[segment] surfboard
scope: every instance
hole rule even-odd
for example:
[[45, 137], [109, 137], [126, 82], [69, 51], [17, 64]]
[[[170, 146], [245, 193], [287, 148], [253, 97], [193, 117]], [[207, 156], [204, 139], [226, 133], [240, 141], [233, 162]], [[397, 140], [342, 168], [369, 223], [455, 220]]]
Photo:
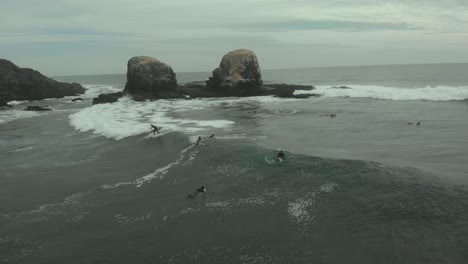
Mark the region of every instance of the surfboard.
[[264, 157], [264, 158], [267, 163], [271, 165], [279, 165], [281, 164], [283, 160], [281, 159], [280, 158], [278, 163], [276, 160], [272, 160], [267, 156]]

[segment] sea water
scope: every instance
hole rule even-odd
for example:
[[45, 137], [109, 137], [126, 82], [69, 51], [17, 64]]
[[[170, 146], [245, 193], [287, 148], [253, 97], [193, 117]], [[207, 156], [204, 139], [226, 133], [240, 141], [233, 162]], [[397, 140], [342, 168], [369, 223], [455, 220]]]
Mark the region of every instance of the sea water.
[[[82, 102], [70, 102], [73, 97], [32, 102], [13, 102], [10, 110], [0, 111], [0, 261], [6, 263], [394, 263], [466, 263], [468, 243], [468, 177], [468, 136], [468, 87], [468, 64], [440, 64], [274, 70], [262, 71], [264, 82], [312, 84], [317, 88], [311, 92], [322, 96], [305, 99], [283, 99], [272, 97], [225, 98], [136, 102], [124, 97], [114, 104], [91, 105], [92, 98], [101, 93], [121, 91], [125, 84], [125, 75], [68, 76], [55, 79], [80, 82], [88, 88]], [[205, 80], [209, 73], [178, 73], [179, 83]], [[54, 111], [40, 113], [25, 112], [21, 110], [31, 104], [49, 105]], [[286, 160], [279, 167], [266, 163], [265, 158], [274, 159], [279, 149], [285, 150]], [[203, 184], [209, 191], [190, 200], [185, 197]], [[152, 134], [150, 124], [162, 127], [160, 134]], [[200, 144], [194, 144], [199, 136], [204, 137]]]

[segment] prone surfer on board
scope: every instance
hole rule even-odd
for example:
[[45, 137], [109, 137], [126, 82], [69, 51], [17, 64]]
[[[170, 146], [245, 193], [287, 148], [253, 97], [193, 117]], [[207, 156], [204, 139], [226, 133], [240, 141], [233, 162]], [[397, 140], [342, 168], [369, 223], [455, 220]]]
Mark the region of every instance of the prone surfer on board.
[[207, 190], [208, 189], [204, 186], [199, 187], [201, 188], [197, 188], [195, 193], [193, 194], [189, 194], [187, 197], [187, 198], [192, 199], [199, 195], [201, 193], [205, 193]]

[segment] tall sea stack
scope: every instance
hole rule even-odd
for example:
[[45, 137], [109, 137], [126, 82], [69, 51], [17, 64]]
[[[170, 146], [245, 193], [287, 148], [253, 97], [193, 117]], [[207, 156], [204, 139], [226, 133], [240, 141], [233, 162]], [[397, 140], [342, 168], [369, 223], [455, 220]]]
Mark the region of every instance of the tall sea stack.
[[261, 76], [260, 69], [257, 58], [254, 52], [246, 49], [239, 49], [230, 52], [224, 55], [218, 68], [213, 71], [213, 75], [207, 82], [207, 88], [221, 92], [228, 95], [239, 96], [257, 95], [261, 94], [262, 81]]
[[171, 67], [155, 58], [144, 56], [139, 56], [129, 59], [127, 66], [127, 81], [124, 92], [132, 95], [134, 99], [139, 100], [139, 99], [143, 100], [148, 99], [153, 100], [157, 99], [174, 98], [180, 97], [180, 92], [177, 84], [176, 75]]

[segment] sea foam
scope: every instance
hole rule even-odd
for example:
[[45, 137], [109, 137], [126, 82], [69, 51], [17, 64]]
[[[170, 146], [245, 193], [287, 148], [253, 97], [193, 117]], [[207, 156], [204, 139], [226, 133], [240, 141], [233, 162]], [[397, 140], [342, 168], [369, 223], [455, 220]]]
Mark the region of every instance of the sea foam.
[[309, 91], [296, 91], [295, 94], [320, 94], [324, 97], [343, 97], [366, 98], [370, 98], [392, 100], [417, 100], [440, 101], [460, 100], [464, 100], [468, 98], [468, 87], [456, 87], [444, 86], [413, 88], [404, 88], [368, 85], [348, 85], [349, 88], [334, 88], [330, 86], [317, 86], [316, 89]]
[[192, 101], [180, 100], [176, 101], [166, 100], [160, 100], [152, 102], [136, 102], [128, 98], [123, 97], [118, 102], [111, 104], [99, 104], [82, 110], [69, 116], [70, 124], [78, 130], [83, 132], [88, 131], [110, 138], [118, 140], [128, 137], [151, 132], [149, 124], [153, 123], [157, 126], [162, 128], [162, 134], [155, 134], [159, 136], [170, 131], [178, 131], [190, 134], [212, 129], [226, 129], [232, 126], [235, 122], [227, 120], [199, 120], [169, 117], [168, 113], [201, 109], [205, 108], [209, 102]]
[[10, 122], [14, 120], [20, 119], [27, 118], [35, 117], [41, 115], [38, 113], [33, 111], [13, 110], [3, 110], [5, 111], [0, 111], [0, 124], [2, 124]]

